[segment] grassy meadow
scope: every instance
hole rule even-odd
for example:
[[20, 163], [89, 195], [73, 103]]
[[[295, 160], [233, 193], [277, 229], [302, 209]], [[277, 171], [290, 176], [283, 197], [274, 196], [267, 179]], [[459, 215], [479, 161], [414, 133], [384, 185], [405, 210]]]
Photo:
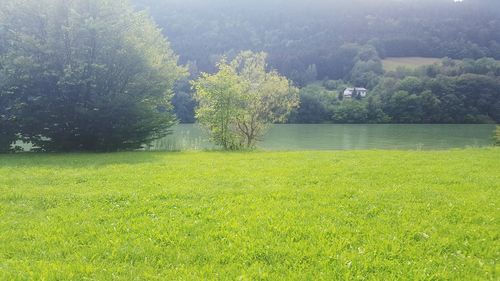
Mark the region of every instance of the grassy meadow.
[[384, 70], [389, 71], [395, 71], [397, 68], [402, 67], [412, 69], [414, 69], [422, 66], [431, 65], [435, 63], [439, 63], [441, 60], [440, 58], [436, 58], [414, 57], [402, 57], [398, 58], [394, 57], [390, 57], [382, 60]]
[[355, 151], [333, 152], [259, 152], [237, 153], [210, 152], [87, 154], [42, 155], [32, 154], [0, 156], [0, 280], [365, 280], [498, 280], [500, 252], [499, 234], [500, 172], [500, 148], [485, 148], [444, 151]]

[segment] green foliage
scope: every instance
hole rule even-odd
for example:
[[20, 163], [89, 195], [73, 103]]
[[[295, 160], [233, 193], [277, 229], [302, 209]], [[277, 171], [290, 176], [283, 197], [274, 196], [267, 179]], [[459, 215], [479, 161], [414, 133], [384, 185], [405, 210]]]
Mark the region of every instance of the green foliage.
[[[4, 92], [0, 90], [0, 153], [3, 153], [11, 151], [11, 144], [17, 140], [16, 132], [17, 134], [16, 123], [13, 114], [15, 110], [12, 104], [13, 99], [11, 95]], [[0, 85], [4, 84], [0, 73]], [[0, 63], [0, 72], [1, 74], [1, 65]]]
[[422, 114], [419, 102], [419, 96], [415, 94], [410, 94], [408, 91], [400, 90], [391, 95], [389, 99], [385, 105], [385, 109], [389, 114], [394, 122], [399, 123], [410, 123], [419, 122], [418, 118], [421, 118]]
[[203, 125], [208, 128], [212, 141], [226, 149], [254, 148], [256, 143], [265, 133], [270, 124], [285, 122], [293, 109], [298, 106], [298, 90], [292, 86], [288, 80], [274, 71], [266, 72], [266, 53], [242, 52], [229, 64], [223, 59], [218, 65], [219, 70], [215, 75], [204, 74], [193, 84], [196, 91], [196, 97], [199, 104], [196, 114], [198, 121]]
[[313, 65], [309, 65], [305, 72], [305, 75], [304, 80], [306, 84], [311, 83], [316, 81], [318, 77], [317, 68], [315, 64], [311, 64]]
[[342, 90], [345, 88], [342, 80], [327, 80], [323, 81], [323, 87], [330, 91], [338, 90]]
[[4, 120], [0, 120], [0, 153], [3, 153], [12, 152], [12, 148], [11, 147], [13, 143], [17, 140], [17, 136], [13, 128], [7, 127], [8, 122]]
[[323, 123], [331, 118], [331, 114], [332, 108], [337, 101], [338, 92], [330, 91], [320, 85], [312, 84], [300, 89], [299, 93], [300, 101], [300, 107], [295, 110], [290, 118], [290, 123]]
[[390, 123], [391, 119], [383, 110], [381, 102], [379, 98], [372, 95], [367, 98], [366, 103], [367, 118], [366, 122], [369, 123]]
[[318, 77], [317, 68], [315, 64], [311, 65], [310, 65], [303, 71], [297, 70], [297, 69], [292, 71], [290, 75], [290, 77], [297, 85], [301, 86], [305, 86], [316, 81]]
[[[11, 151], [11, 145], [17, 138], [16, 134], [15, 121], [13, 118], [13, 112], [16, 108], [13, 108], [13, 103], [14, 99], [12, 95], [4, 91], [0, 91], [0, 153], [3, 153]], [[0, 87], [6, 82], [6, 77], [3, 64], [1, 63], [6, 55], [7, 49], [7, 31], [4, 25], [0, 25]], [[2, 16], [2, 12], [0, 9], [0, 17]]]
[[195, 123], [195, 109], [197, 105], [194, 97], [194, 93], [192, 89], [190, 81], [187, 79], [183, 79], [177, 83], [174, 91], [175, 93], [172, 99], [172, 104], [174, 108], [175, 113], [180, 123]]
[[[410, 74], [406, 74], [401, 77], [395, 77], [394, 72], [386, 75], [372, 93], [380, 98], [384, 112], [395, 122], [400, 123], [492, 123], [500, 121], [500, 94], [498, 90], [500, 86], [499, 76], [492, 75], [491, 68], [489, 60], [467, 61], [444, 60], [441, 66], [435, 65], [428, 67], [424, 67]], [[483, 67], [479, 67], [483, 63], [487, 64]], [[474, 68], [469, 65], [476, 65]]]
[[332, 118], [334, 122], [339, 123], [368, 123], [368, 111], [365, 105], [361, 101], [355, 100], [344, 100], [339, 106], [334, 109], [333, 117]]
[[193, 83], [196, 93], [196, 98], [199, 104], [196, 110], [196, 117], [199, 123], [206, 127], [209, 132], [211, 141], [227, 150], [233, 150], [241, 148], [241, 144], [235, 131], [236, 127], [234, 118], [242, 113], [242, 103], [247, 86], [240, 78], [235, 70], [223, 60], [218, 65], [219, 71], [215, 74], [211, 75], [204, 72], [199, 79]]
[[500, 146], [500, 126], [496, 126], [496, 128], [494, 136], [494, 145], [496, 146]]
[[355, 59], [355, 63], [349, 75], [349, 81], [357, 87], [363, 87], [371, 89], [375, 87], [378, 83], [380, 77], [384, 72], [382, 64], [380, 59], [376, 50], [373, 46], [358, 46], [357, 55]]
[[46, 151], [73, 151], [77, 150], [112, 151], [137, 148], [152, 140], [165, 136], [175, 120], [170, 101], [175, 81], [184, 76], [185, 70], [177, 66], [177, 59], [159, 30], [146, 14], [134, 12], [125, 1], [83, 0], [65, 1], [61, 0], [23, 1], [5, 0], [1, 5], [0, 25], [8, 31], [2, 39], [6, 46], [0, 58], [1, 72], [0, 97], [10, 104], [7, 114], [2, 113], [2, 123], [16, 121], [14, 128], [25, 139]]
[[[382, 105], [379, 99], [369, 94], [367, 98], [343, 98], [343, 91], [347, 86], [341, 81], [328, 80], [322, 83], [324, 85], [318, 83], [309, 85], [301, 89], [299, 94], [300, 98], [300, 107], [293, 112], [289, 122], [294, 123], [307, 124], [314, 123], [390, 123], [390, 118], [382, 111]], [[332, 89], [337, 89], [337, 91], [331, 91], [326, 88], [327, 85]]]
[[83, 154], [63, 155], [26, 155], [0, 156], [0, 280], [333, 280], [494, 280], [498, 273], [498, 207], [500, 203], [498, 174], [500, 148], [423, 152], [381, 151], [321, 152], [197, 153], [119, 153], [108, 155]]

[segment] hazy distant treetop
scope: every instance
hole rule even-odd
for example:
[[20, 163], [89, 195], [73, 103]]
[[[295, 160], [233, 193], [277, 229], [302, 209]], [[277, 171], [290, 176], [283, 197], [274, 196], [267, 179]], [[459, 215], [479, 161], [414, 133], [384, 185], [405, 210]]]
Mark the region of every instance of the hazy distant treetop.
[[340, 8], [351, 8], [358, 9], [371, 8], [388, 4], [398, 6], [406, 6], [411, 5], [412, 7], [425, 6], [430, 4], [435, 5], [445, 5], [448, 7], [455, 7], [459, 5], [473, 6], [482, 5], [488, 5], [486, 6], [498, 5], [498, 1], [494, 0], [465, 0], [461, 1], [449, 0], [334, 0], [311, 0], [307, 1], [299, 0], [255, 0], [251, 1], [245, 0], [160, 0], [137, 0], [133, 3], [144, 6], [148, 6], [162, 4], [168, 6], [202, 8], [220, 6], [230, 8], [238, 7], [247, 8], [275, 8], [280, 7], [286, 9], [300, 7], [300, 8], [307, 7], [315, 9], [324, 9], [325, 7]]

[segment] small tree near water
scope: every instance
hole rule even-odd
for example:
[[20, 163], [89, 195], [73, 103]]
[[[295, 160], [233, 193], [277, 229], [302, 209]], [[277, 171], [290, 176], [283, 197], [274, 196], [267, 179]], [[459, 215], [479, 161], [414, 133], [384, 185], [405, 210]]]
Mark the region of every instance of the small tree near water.
[[255, 147], [257, 141], [261, 139], [271, 124], [285, 122], [293, 109], [299, 105], [298, 89], [292, 86], [290, 81], [275, 71], [266, 71], [266, 53], [254, 53], [247, 51], [239, 54], [230, 64], [223, 60], [218, 64], [218, 72], [214, 74], [203, 74], [193, 85], [196, 91], [196, 98], [199, 103], [196, 113], [197, 120], [207, 128], [213, 142], [228, 150], [234, 150], [243, 148], [250, 149]]

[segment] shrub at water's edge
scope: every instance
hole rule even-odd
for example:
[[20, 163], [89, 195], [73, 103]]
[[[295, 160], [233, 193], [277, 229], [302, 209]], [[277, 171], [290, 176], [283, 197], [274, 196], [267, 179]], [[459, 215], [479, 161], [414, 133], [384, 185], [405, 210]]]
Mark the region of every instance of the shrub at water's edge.
[[170, 101], [174, 84], [186, 71], [177, 65], [177, 58], [159, 29], [145, 13], [136, 13], [126, 1], [93, 1], [83, 0], [69, 1], [37, 0], [21, 1], [7, 0], [0, 5], [0, 30], [2, 37], [0, 44], [0, 101], [5, 107], [0, 108], [1, 126], [7, 128], [0, 144], [4, 152], [16, 138], [31, 142], [45, 151], [111, 151], [139, 148], [142, 144], [167, 135], [175, 120]]
[[232, 62], [228, 63], [223, 59], [218, 65], [219, 70], [215, 75], [203, 74], [198, 80], [193, 82], [199, 104], [196, 113], [197, 120], [207, 129], [213, 142], [227, 150], [248, 149], [255, 148], [256, 142], [261, 139], [271, 124], [285, 122], [293, 109], [299, 105], [298, 90], [292, 86], [286, 77], [282, 76], [275, 71], [266, 72], [266, 53], [255, 54], [249, 51], [240, 53]]

